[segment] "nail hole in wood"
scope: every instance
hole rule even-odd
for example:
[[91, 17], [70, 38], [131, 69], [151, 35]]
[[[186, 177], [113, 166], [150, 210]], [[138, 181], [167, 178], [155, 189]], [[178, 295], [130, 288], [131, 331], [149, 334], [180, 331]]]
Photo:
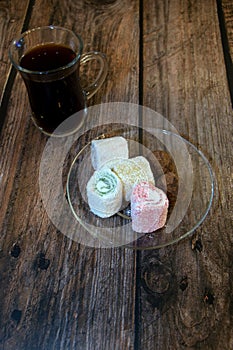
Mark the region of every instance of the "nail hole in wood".
[[11, 315], [11, 319], [18, 323], [20, 322], [22, 314], [22, 311], [17, 309], [13, 310], [13, 311]]
[[42, 270], [47, 270], [50, 264], [50, 260], [45, 258], [45, 254], [44, 253], [40, 253], [36, 260], [36, 267]]
[[15, 243], [12, 248], [10, 252], [11, 256], [15, 258], [18, 258], [20, 254], [21, 250], [19, 245], [16, 243]]

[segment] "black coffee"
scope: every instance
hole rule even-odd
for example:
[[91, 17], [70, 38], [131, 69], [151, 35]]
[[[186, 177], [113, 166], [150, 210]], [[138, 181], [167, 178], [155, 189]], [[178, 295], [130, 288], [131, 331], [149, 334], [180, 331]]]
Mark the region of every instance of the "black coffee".
[[27, 89], [35, 123], [44, 131], [51, 134], [64, 120], [73, 114], [85, 108], [85, 98], [79, 82], [78, 70], [79, 68], [77, 64], [63, 70], [59, 69], [58, 73], [50, 71], [63, 67], [72, 62], [76, 55], [72, 49], [63, 45], [50, 43], [52, 44], [47, 44], [39, 45], [30, 50], [21, 58], [20, 65], [24, 68], [33, 72], [37, 71], [42, 72], [41, 77], [37, 74], [28, 74], [23, 76]]

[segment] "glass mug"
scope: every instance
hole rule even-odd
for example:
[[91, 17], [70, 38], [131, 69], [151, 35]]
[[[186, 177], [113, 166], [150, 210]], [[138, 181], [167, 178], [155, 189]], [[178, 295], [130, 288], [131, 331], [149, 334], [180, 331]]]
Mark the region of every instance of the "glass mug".
[[[70, 116], [77, 113], [77, 120], [71, 119], [76, 122], [63, 131], [62, 135], [71, 133], [79, 128], [82, 124], [86, 115], [86, 100], [93, 96], [97, 91], [105, 80], [107, 73], [107, 62], [104, 54], [94, 51], [82, 55], [83, 45], [82, 40], [80, 36], [65, 28], [53, 26], [33, 28], [21, 34], [19, 38], [14, 40], [11, 45], [9, 51], [9, 56], [12, 64], [20, 73], [26, 86], [32, 112], [32, 119], [36, 126], [44, 133], [48, 135], [61, 136], [52, 132], [65, 120]], [[84, 89], [81, 87], [79, 73], [80, 66], [91, 60], [97, 60], [100, 68], [97, 76], [94, 82]]]

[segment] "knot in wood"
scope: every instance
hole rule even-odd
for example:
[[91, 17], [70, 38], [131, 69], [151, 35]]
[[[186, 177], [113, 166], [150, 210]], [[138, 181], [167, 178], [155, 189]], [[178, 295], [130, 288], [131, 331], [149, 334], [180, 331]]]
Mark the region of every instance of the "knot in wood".
[[146, 265], [143, 271], [142, 276], [143, 285], [145, 290], [151, 294], [156, 295], [160, 295], [164, 294], [168, 292], [170, 288], [171, 279], [172, 277], [171, 270], [161, 262], [157, 260], [152, 259], [152, 261], [150, 261], [148, 265]]
[[192, 250], [196, 250], [197, 251], [202, 252], [203, 248], [202, 242], [200, 238], [198, 237], [194, 237], [192, 240]]
[[184, 276], [180, 281], [179, 286], [182, 291], [185, 291], [188, 286], [188, 280], [187, 276]]
[[167, 277], [167, 275], [162, 274], [161, 276], [160, 272], [158, 275], [158, 271], [146, 271], [143, 277], [147, 287], [152, 293], [160, 294], [165, 293], [169, 288], [169, 284], [170, 286], [169, 280]]

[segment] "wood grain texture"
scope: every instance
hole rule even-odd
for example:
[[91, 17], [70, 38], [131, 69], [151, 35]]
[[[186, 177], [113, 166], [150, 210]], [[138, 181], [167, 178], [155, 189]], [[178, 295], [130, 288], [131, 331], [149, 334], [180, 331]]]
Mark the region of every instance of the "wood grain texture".
[[12, 41], [15, 37], [17, 35], [21, 32], [26, 14], [27, 9], [29, 1], [21, 2], [21, 4], [17, 4], [16, 2], [12, 1], [8, 1], [2, 0], [0, 3], [0, 29], [1, 33], [0, 56], [0, 102], [2, 98], [3, 89], [6, 82], [10, 67], [10, 62], [8, 56], [8, 49]]
[[163, 114], [176, 127], [179, 132], [200, 148], [210, 161], [215, 173], [218, 186], [215, 202], [210, 215], [193, 237], [193, 241], [185, 240], [176, 246], [153, 252], [143, 252], [141, 259], [141, 323], [140, 346], [144, 349], [230, 349], [233, 345], [232, 328], [232, 285], [231, 281], [232, 269], [232, 204], [229, 196], [232, 190], [232, 112], [228, 87], [215, 1], [191, 1], [187, 2], [171, 1], [158, 1], [153, 4], [145, 1], [143, 21], [144, 34], [143, 103]]
[[[8, 104], [8, 111], [2, 135], [1, 162], [1, 170], [3, 187], [1, 197], [2, 208], [1, 215], [0, 263], [1, 269], [1, 287], [0, 322], [0, 348], [8, 349], [111, 349], [113, 344], [116, 349], [133, 349], [134, 336], [135, 276], [135, 251], [116, 249], [93, 249], [79, 245], [58, 232], [49, 219], [44, 209], [39, 191], [38, 174], [41, 156], [47, 140], [33, 125], [30, 119], [30, 110], [25, 88], [18, 75]], [[86, 51], [93, 49], [106, 53], [109, 64], [109, 77], [102, 89], [90, 102], [91, 104], [114, 100], [124, 100], [125, 96], [132, 102], [137, 102], [138, 88], [138, 3], [116, 1], [112, 2], [78, 1], [35, 1], [29, 28], [50, 24], [66, 26], [82, 34]], [[136, 42], [132, 49], [128, 51], [128, 40]], [[114, 45], [118, 46], [117, 52]]]
[[[193, 236], [173, 246], [158, 250], [137, 252], [127, 249], [95, 249], [78, 244], [59, 232], [50, 220], [43, 205], [39, 189], [39, 169], [41, 157], [47, 140], [33, 125], [30, 119], [30, 109], [25, 88], [21, 79], [17, 74], [11, 93], [1, 138], [0, 157], [0, 207], [0, 349], [6, 350], [95, 349], [144, 349], [176, 349], [227, 350], [233, 348], [232, 328], [233, 282], [232, 267], [233, 262], [232, 213], [232, 112], [215, 1], [190, 1], [70, 0], [35, 0], [28, 28], [51, 24], [65, 26], [81, 34], [84, 41], [84, 52], [95, 49], [106, 53], [109, 66], [108, 78], [99, 92], [89, 102], [90, 106], [102, 102], [121, 101], [139, 103], [158, 111], [172, 123], [182, 135], [195, 144], [209, 159], [215, 173], [218, 187], [212, 209], [206, 220]], [[26, 11], [25, 3], [13, 0], [8, 2], [0, 1], [0, 8], [4, 15], [0, 19], [4, 42], [1, 48], [1, 89], [5, 84], [10, 63], [6, 61], [7, 39], [21, 31]], [[87, 68], [83, 72], [84, 80], [90, 78], [91, 70]], [[85, 136], [77, 147], [82, 146], [86, 141]], [[229, 11], [227, 23], [232, 19]], [[223, 0], [223, 6], [230, 3]]]
[[222, 0], [222, 7], [224, 15], [226, 29], [228, 41], [230, 52], [231, 58], [233, 62], [233, 22], [232, 18], [233, 14], [233, 5], [232, 1], [226, 0]]

